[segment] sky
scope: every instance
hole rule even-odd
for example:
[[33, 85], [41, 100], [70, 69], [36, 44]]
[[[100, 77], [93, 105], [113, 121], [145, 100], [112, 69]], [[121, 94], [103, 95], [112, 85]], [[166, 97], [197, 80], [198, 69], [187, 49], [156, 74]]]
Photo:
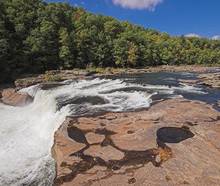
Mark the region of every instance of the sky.
[[182, 35], [189, 36], [202, 37], [206, 37], [216, 39], [220, 39], [220, 26], [219, 22], [220, 18], [220, 0], [153, 0], [46, 0], [52, 2], [65, 2], [70, 4], [76, 6], [82, 7], [89, 11], [93, 13], [111, 16], [116, 18], [122, 21], [128, 21], [135, 24], [140, 25], [146, 28], [150, 28], [169, 33], [169, 34], [178, 36]]

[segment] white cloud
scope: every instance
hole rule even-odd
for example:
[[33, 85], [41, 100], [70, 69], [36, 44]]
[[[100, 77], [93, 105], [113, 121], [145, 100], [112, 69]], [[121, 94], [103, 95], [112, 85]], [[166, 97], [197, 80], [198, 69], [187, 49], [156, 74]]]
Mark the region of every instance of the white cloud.
[[163, 0], [112, 0], [115, 5], [119, 5], [124, 8], [135, 9], [139, 9], [139, 10], [143, 9], [154, 10], [157, 5], [163, 2]]
[[211, 38], [213, 40], [220, 40], [220, 35], [216, 35]]
[[193, 33], [188, 33], [190, 34], [186, 34], [185, 37], [192, 37], [201, 38], [201, 36], [197, 34]]

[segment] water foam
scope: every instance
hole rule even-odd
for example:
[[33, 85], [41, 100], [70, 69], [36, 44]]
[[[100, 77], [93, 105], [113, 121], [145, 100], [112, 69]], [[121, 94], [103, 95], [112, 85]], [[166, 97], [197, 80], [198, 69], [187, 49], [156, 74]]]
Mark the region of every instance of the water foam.
[[54, 101], [54, 94], [51, 94], [44, 91], [38, 91], [34, 101], [31, 105], [21, 108], [16, 108], [0, 104], [0, 119], [1, 117], [0, 126], [0, 150], [0, 185], [50, 185], [54, 175], [54, 166], [53, 161], [50, 155], [50, 149], [53, 143], [53, 135], [55, 131], [64, 120], [66, 115], [68, 114], [68, 109], [64, 108], [60, 111], [56, 113], [56, 105]]

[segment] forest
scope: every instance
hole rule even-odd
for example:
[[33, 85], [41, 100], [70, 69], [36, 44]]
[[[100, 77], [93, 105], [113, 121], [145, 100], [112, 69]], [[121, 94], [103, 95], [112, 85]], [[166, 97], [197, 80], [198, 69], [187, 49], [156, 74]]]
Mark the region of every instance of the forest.
[[152, 29], [144, 28], [140, 26], [131, 24], [125, 21], [119, 21], [111, 17], [107, 16], [92, 14], [81, 8], [76, 7], [63, 3], [47, 3], [41, 0], [0, 0], [0, 81], [4, 82], [9, 81], [22, 74], [33, 73], [41, 73], [49, 70], [97, 67], [134, 68], [159, 65], [202, 64], [209, 65], [216, 64], [220, 64], [220, 41], [204, 38], [186, 37], [182, 36], [178, 37], [171, 36], [166, 33], [162, 33]]

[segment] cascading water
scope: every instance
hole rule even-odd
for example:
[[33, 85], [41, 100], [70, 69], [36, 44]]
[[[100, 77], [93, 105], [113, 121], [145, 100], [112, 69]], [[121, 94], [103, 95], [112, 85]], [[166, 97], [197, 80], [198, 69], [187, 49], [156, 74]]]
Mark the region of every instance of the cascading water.
[[56, 104], [55, 102], [56, 92], [48, 92], [39, 90], [36, 94], [34, 102], [30, 105], [22, 108], [18, 108], [2, 105], [0, 105], [0, 119], [1, 117], [0, 126], [0, 160], [0, 185], [50, 185], [50, 184], [55, 172], [54, 167], [54, 163], [50, 155], [50, 149], [53, 143], [53, 135], [55, 131], [64, 120], [66, 115], [68, 114], [68, 109], [64, 108], [56, 113]]
[[126, 80], [96, 79], [91, 80], [67, 81], [60, 86], [48, 90], [44, 90], [38, 85], [21, 90], [21, 92], [26, 92], [34, 97], [34, 102], [22, 108], [9, 106], [0, 104], [0, 150], [0, 185], [48, 185], [52, 185], [55, 174], [55, 164], [51, 156], [51, 148], [53, 144], [53, 137], [54, 133], [62, 123], [67, 115], [72, 115], [76, 116], [108, 111], [126, 111], [149, 107], [152, 101], [152, 96], [159, 95], [175, 96], [175, 91], [192, 92], [199, 94], [205, 94], [202, 90], [198, 88], [188, 86], [172, 87], [160, 85], [137, 84], [126, 82]]

